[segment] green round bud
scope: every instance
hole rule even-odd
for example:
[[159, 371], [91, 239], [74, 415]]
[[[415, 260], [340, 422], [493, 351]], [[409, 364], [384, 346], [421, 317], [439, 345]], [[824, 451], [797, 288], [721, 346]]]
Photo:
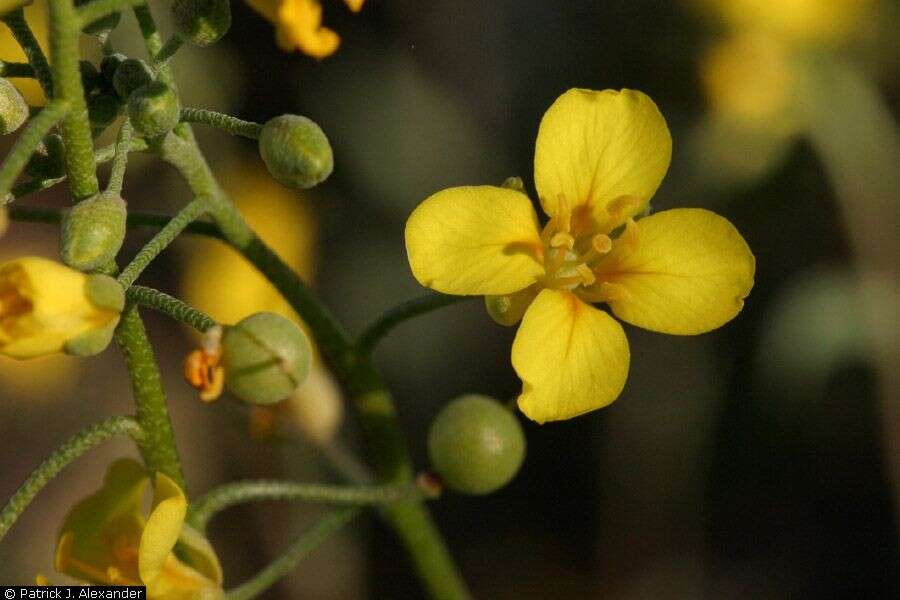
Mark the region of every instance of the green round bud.
[[100, 63], [100, 73], [111, 85], [116, 71], [121, 64], [128, 58], [126, 55], [119, 53], [115, 53], [103, 57]]
[[333, 156], [330, 144], [322, 129], [314, 122], [306, 117], [295, 115], [283, 115], [269, 120], [262, 128], [259, 139], [259, 149], [261, 157], [272, 177], [285, 186], [302, 189], [310, 188], [322, 182], [331, 174], [333, 167]]
[[0, 79], [0, 135], [5, 135], [16, 131], [27, 119], [29, 115], [29, 110], [26, 102], [16, 87], [6, 79]]
[[103, 131], [113, 123], [120, 113], [121, 105], [117, 97], [112, 94], [106, 93], [100, 93], [89, 96], [87, 99], [88, 112], [93, 134], [97, 135]]
[[127, 101], [130, 95], [139, 88], [153, 81], [154, 77], [153, 71], [149, 65], [140, 59], [128, 58], [119, 65], [114, 74], [112, 83], [115, 90], [118, 95], [123, 101]]
[[163, 135], [175, 127], [180, 119], [180, 104], [177, 96], [171, 87], [160, 81], [154, 81], [132, 92], [127, 105], [128, 115], [135, 130], [140, 135], [148, 138]]
[[428, 452], [432, 467], [447, 487], [460, 493], [476, 495], [488, 494], [504, 486], [516, 475], [524, 459], [525, 451], [525, 438], [520, 423], [513, 413], [498, 402], [488, 397], [473, 394], [463, 396], [448, 403], [439, 413], [431, 425], [428, 437]]
[[180, 33], [185, 40], [199, 46], [208, 46], [214, 44], [226, 34], [231, 25], [230, 0], [176, 0], [172, 6], [173, 19]]
[[[120, 12], [113, 13], [87, 24], [83, 27], [83, 31], [88, 34], [96, 35], [108, 32], [114, 29], [119, 24], [121, 16]], [[75, 0], [74, 5], [78, 8], [92, 0]]]
[[50, 134], [39, 144], [26, 166], [26, 173], [32, 177], [50, 179], [62, 177], [66, 174], [65, 155], [65, 150], [62, 138], [59, 134]]
[[121, 247], [126, 234], [126, 203], [116, 192], [103, 192], [79, 203], [65, 214], [62, 221], [61, 254], [64, 263], [81, 271], [91, 271], [106, 265], [114, 259]]
[[305, 380], [309, 372], [311, 360], [311, 347], [306, 335], [295, 323], [275, 313], [261, 312], [252, 315], [225, 329], [222, 339], [222, 365], [225, 371], [225, 385], [231, 393], [248, 403], [266, 405], [280, 402], [292, 394]]

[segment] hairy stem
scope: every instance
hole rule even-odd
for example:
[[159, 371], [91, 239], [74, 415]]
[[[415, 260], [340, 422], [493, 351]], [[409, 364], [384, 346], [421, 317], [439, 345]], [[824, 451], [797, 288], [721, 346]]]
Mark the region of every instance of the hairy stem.
[[350, 507], [337, 510], [328, 514], [291, 544], [285, 552], [256, 575], [253, 579], [230, 591], [226, 595], [227, 600], [247, 600], [257, 597], [294, 569], [297, 564], [359, 513], [360, 509], [356, 507]]
[[0, 76], [8, 78], [35, 78], [36, 74], [32, 66], [27, 63], [12, 62], [0, 60]]
[[131, 148], [131, 141], [133, 129], [127, 117], [121, 125], [114, 151], [112, 168], [109, 180], [106, 189], [120, 194], [122, 190], [128, 158], [128, 154]]
[[229, 115], [209, 110], [194, 108], [183, 108], [181, 112], [181, 121], [189, 123], [199, 123], [212, 126], [223, 130], [233, 135], [237, 135], [253, 139], [258, 139], [263, 125], [253, 122], [245, 121]]
[[130, 287], [137, 279], [145, 268], [167, 247], [168, 247], [189, 224], [204, 214], [207, 210], [207, 203], [201, 198], [197, 198], [189, 203], [156, 234], [138, 253], [122, 272], [118, 278], [119, 283], [126, 288]]
[[85, 429], [72, 437], [57, 449], [36, 468], [10, 499], [0, 513], [0, 542], [43, 487], [73, 461], [95, 447], [112, 438], [127, 434], [137, 441], [141, 440], [141, 429], [135, 418], [118, 416], [106, 419]]
[[13, 148], [6, 157], [0, 169], [0, 206], [7, 203], [12, 199], [8, 195], [15, 181], [27, 164], [35, 149], [52, 127], [57, 124], [70, 107], [66, 101], [58, 100], [53, 100], [34, 117], [30, 121]]
[[201, 332], [205, 332], [217, 325], [216, 321], [201, 311], [187, 304], [179, 299], [152, 288], [134, 285], [127, 289], [126, 294], [128, 300], [142, 306], [151, 308], [168, 316]]
[[66, 169], [72, 195], [77, 202], [95, 195], [100, 190], [96, 175], [92, 134], [79, 66], [79, 50], [78, 43], [81, 32], [80, 22], [72, 0], [50, 0], [50, 42], [51, 68], [54, 84], [54, 98], [68, 102], [69, 110], [60, 127], [66, 150]]
[[216, 488], [192, 505], [190, 523], [201, 532], [205, 531], [208, 522], [216, 514], [232, 506], [245, 503], [267, 501], [298, 501], [338, 505], [375, 505], [391, 503], [403, 499], [419, 497], [423, 494], [418, 487], [412, 484], [372, 486], [343, 486], [283, 481], [253, 480], [230, 483]]
[[131, 304], [123, 313], [121, 322], [116, 332], [116, 339], [123, 352], [131, 379], [133, 394], [137, 408], [136, 418], [144, 434], [138, 441], [139, 450], [148, 469], [161, 472], [173, 479], [184, 490], [185, 483], [177, 450], [158, 365], [137, 308]]

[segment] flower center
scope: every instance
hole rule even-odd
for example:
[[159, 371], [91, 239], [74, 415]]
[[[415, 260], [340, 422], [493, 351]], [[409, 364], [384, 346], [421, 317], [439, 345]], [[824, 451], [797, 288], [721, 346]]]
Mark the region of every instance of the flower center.
[[[632, 196], [623, 196], [611, 202], [606, 210], [607, 216], [599, 222], [581, 205], [573, 208], [571, 202], [560, 195], [556, 215], [546, 224], [541, 234], [545, 273], [540, 283], [543, 287], [573, 291], [589, 301], [600, 301], [600, 290], [609, 287], [599, 280], [597, 267], [612, 250], [614, 245], [636, 242], [636, 224], [631, 216], [640, 204], [640, 200]], [[625, 229], [615, 239], [609, 234], [623, 225]]]

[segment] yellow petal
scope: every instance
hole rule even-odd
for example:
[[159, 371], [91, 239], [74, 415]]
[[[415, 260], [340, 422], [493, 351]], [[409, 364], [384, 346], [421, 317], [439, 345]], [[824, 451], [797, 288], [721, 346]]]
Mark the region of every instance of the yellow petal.
[[703, 333], [719, 327], [737, 315], [753, 285], [755, 260], [747, 244], [732, 224], [722, 217], [704, 209], [673, 209], [654, 214], [637, 222], [634, 240], [619, 238], [597, 269], [598, 282], [612, 291], [609, 301], [613, 313], [622, 320], [646, 329], [670, 334], [689, 335]]
[[115, 569], [123, 578], [131, 580], [138, 585], [136, 554], [144, 522], [142, 507], [146, 485], [149, 481], [143, 467], [131, 459], [120, 459], [110, 465], [100, 491], [77, 503], [67, 515], [59, 532], [55, 569], [72, 577], [94, 583], [112, 583], [108, 576], [110, 568]]
[[616, 399], [624, 387], [629, 367], [629, 348], [623, 329], [610, 315], [583, 302], [568, 291], [545, 289], [539, 294], [526, 313], [512, 347], [512, 364], [523, 383], [523, 390], [518, 399], [518, 406], [527, 417], [539, 423], [570, 418], [608, 405]]
[[612, 90], [596, 91], [572, 88], [559, 97], [546, 112], [540, 124], [535, 151], [535, 183], [542, 206], [549, 216], [557, 215], [561, 197], [570, 208], [586, 207], [601, 226], [608, 220], [607, 206], [619, 198], [630, 198], [622, 218], [639, 213], [657, 190], [668, 168], [671, 157], [671, 137], [665, 121], [655, 104], [648, 96], [638, 91], [625, 89], [618, 92]]
[[118, 313], [95, 306], [88, 297], [88, 277], [58, 262], [38, 257], [23, 257], [0, 265], [0, 353], [16, 358], [30, 358], [61, 351], [68, 341], [89, 331], [102, 328], [118, 317]]
[[422, 285], [443, 293], [463, 295], [506, 294], [518, 291], [532, 284], [544, 270], [536, 255], [542, 249], [535, 212], [529, 199], [520, 192], [492, 186], [471, 186], [446, 189], [431, 196], [416, 208], [407, 221], [405, 235], [407, 252], [413, 274]]
[[138, 558], [140, 578], [148, 588], [148, 594], [154, 595], [149, 591], [161, 576], [168, 559], [181, 533], [187, 509], [187, 501], [182, 491], [175, 482], [161, 473], [157, 473], [154, 492], [154, 505], [141, 537]]
[[354, 12], [359, 12], [362, 8], [365, 0], [344, 0], [344, 2], [349, 9]]

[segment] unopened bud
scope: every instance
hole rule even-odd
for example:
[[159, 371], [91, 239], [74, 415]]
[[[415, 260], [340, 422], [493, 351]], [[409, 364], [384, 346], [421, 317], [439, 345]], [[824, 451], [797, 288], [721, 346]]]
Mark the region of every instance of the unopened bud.
[[16, 87], [6, 79], [0, 79], [0, 135], [5, 135], [16, 131], [27, 119], [29, 115], [28, 105]]
[[128, 115], [135, 130], [139, 135], [149, 138], [155, 137], [165, 134], [176, 126], [180, 119], [180, 104], [177, 96], [171, 87], [160, 81], [155, 81], [141, 87], [132, 93], [128, 101]]
[[519, 176], [513, 176], [509, 177], [503, 182], [501, 187], [512, 190], [520, 192], [524, 194], [525, 193], [525, 189], [523, 181]]
[[100, 268], [113, 260], [121, 247], [126, 233], [126, 203], [116, 192], [103, 192], [77, 204], [63, 217], [61, 241], [61, 255], [64, 263], [81, 271], [90, 271]]
[[226, 328], [222, 340], [222, 365], [225, 370], [225, 386], [231, 393], [248, 403], [265, 405], [279, 402], [290, 396], [308, 377], [311, 359], [311, 348], [307, 337], [295, 323], [275, 313], [261, 312], [245, 318], [233, 326]]
[[104, 93], [102, 92], [88, 97], [87, 101], [89, 117], [91, 124], [92, 131], [96, 136], [107, 128], [118, 117], [121, 106], [119, 100], [111, 93]]
[[111, 85], [116, 71], [121, 64], [128, 58], [126, 55], [119, 53], [114, 53], [103, 57], [100, 63], [100, 73], [106, 80]]
[[330, 144], [322, 129], [313, 121], [305, 117], [297, 115], [283, 115], [270, 120], [263, 126], [259, 139], [259, 148], [260, 154], [270, 173], [278, 182], [288, 187], [303, 189], [310, 188], [322, 182], [331, 174], [333, 167], [333, 156]]
[[149, 65], [140, 59], [128, 58], [121, 63], [114, 73], [112, 83], [115, 90], [119, 97], [123, 101], [127, 101], [130, 96], [134, 91], [143, 86], [152, 82], [154, 77], [153, 72]]
[[210, 46], [222, 38], [231, 26], [230, 0], [175, 0], [172, 6], [173, 19], [180, 33], [184, 39], [198, 46]]

